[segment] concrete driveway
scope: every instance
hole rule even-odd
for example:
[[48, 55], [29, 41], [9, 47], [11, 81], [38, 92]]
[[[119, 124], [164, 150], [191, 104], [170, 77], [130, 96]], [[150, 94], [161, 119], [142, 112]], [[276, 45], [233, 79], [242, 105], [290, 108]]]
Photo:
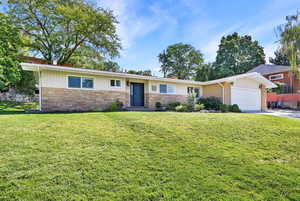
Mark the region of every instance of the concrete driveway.
[[281, 109], [274, 109], [272, 110], [267, 110], [269, 111], [258, 113], [261, 114], [271, 115], [278, 116], [290, 117], [295, 118], [300, 118], [300, 111], [291, 110]]

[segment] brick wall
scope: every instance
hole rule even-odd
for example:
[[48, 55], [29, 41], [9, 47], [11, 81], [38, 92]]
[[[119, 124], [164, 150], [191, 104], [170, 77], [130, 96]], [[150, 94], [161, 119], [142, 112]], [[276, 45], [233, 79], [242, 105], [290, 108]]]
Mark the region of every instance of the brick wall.
[[42, 88], [42, 111], [48, 112], [63, 111], [88, 111], [101, 110], [105, 109], [110, 106], [112, 102], [114, 102], [118, 100], [123, 102], [126, 106], [128, 103], [128, 94], [124, 92], [110, 91], [89, 90], [73, 89], [51, 88]]
[[164, 106], [168, 105], [170, 103], [179, 102], [183, 104], [187, 102], [187, 97], [183, 95], [179, 95], [161, 94], [153, 94], [149, 93], [151, 94], [145, 94], [145, 105], [150, 108], [155, 108], [155, 103], [158, 102], [159, 102]]

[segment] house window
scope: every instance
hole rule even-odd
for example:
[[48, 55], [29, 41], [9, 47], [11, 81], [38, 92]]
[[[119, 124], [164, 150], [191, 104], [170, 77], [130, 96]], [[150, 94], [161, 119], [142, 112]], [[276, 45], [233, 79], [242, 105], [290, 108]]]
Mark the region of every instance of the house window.
[[160, 84], [160, 93], [167, 93], [167, 85], [165, 84]]
[[121, 87], [121, 81], [119, 80], [110, 80], [110, 85], [113, 87]]
[[200, 89], [196, 87], [187, 87], [187, 93], [190, 95], [195, 95], [196, 98], [200, 97]]
[[82, 88], [91, 88], [89, 89], [94, 88], [93, 83], [93, 79], [91, 78], [82, 78]]
[[194, 91], [196, 98], [200, 97], [200, 92], [199, 88], [194, 88]]
[[272, 80], [276, 80], [283, 79], [284, 78], [283, 74], [274, 74], [276, 75], [271, 75], [269, 76], [269, 80], [274, 81]]
[[94, 87], [94, 80], [91, 78], [81, 77], [73, 76], [69, 76], [68, 79], [68, 87], [71, 88], [80, 88], [93, 89]]
[[71, 88], [81, 88], [81, 77], [79, 77], [69, 76], [68, 79], [68, 87]]
[[165, 84], [160, 84], [160, 93], [162, 93], [175, 94], [176, 92], [176, 85], [171, 85], [167, 84], [169, 85]]
[[151, 87], [152, 91], [156, 92], [157, 90], [157, 86], [156, 85], [152, 85]]
[[193, 87], [187, 87], [187, 92], [188, 94], [192, 94], [193, 92]]

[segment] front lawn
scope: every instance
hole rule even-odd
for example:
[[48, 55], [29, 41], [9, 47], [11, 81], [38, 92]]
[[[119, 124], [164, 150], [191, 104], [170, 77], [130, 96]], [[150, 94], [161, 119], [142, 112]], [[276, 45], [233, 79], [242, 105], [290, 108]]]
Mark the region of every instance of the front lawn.
[[10, 114], [0, 115], [0, 200], [96, 200], [115, 201], [134, 200], [138, 201], [171, 200], [185, 201], [212, 200], [300, 200], [300, 120], [288, 118], [250, 114], [214, 114], [158, 112], [151, 113], [131, 112], [116, 112], [112, 113], [38, 114], [22, 114], [14, 115]]

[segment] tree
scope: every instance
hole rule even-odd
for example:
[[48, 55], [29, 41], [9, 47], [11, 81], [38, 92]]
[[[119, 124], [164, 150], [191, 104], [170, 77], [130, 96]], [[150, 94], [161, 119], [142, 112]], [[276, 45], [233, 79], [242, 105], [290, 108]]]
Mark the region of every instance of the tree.
[[207, 64], [203, 64], [196, 69], [196, 73], [194, 79], [194, 80], [199, 81], [207, 81], [216, 79], [216, 73], [214, 65], [211, 63]]
[[133, 70], [127, 70], [129, 71], [124, 71], [129, 74], [133, 74], [147, 76], [152, 76], [152, 74], [151, 70], [141, 70], [137, 71]]
[[274, 58], [270, 57], [269, 60], [269, 62], [275, 65], [291, 66], [290, 65], [290, 63], [287, 55], [283, 49], [281, 48], [278, 49], [274, 52], [275, 56]]
[[218, 76], [216, 77], [220, 78], [233, 75], [245, 73], [255, 67], [261, 64], [265, 64], [265, 55], [262, 47], [258, 43], [257, 41], [252, 41], [252, 37], [247, 35], [243, 36], [239, 36], [237, 32], [232, 34], [225, 37], [222, 37], [217, 54], [216, 60], [215, 64]]
[[287, 22], [283, 25], [279, 26], [278, 28], [280, 39], [280, 43], [284, 51], [288, 58], [292, 68], [290, 74], [291, 74], [290, 79], [290, 83], [292, 91], [293, 91], [294, 85], [294, 76], [299, 76], [299, 72], [300, 40], [300, 13], [297, 12], [297, 14], [285, 17]]
[[[24, 35], [29, 39], [25, 45], [29, 47], [32, 52], [37, 55], [41, 55], [50, 64], [57, 62], [58, 65], [66, 64], [71, 60], [72, 56], [81, 55], [85, 59], [90, 58], [83, 53], [89, 53], [93, 52], [93, 55], [102, 56], [107, 56], [111, 57], [118, 56], [120, 47], [119, 39], [116, 33], [116, 19], [113, 14], [112, 11], [93, 7], [93, 5], [82, 0], [8, 0], [9, 10], [9, 14], [21, 30]], [[80, 52], [83, 48], [87, 51]]]
[[104, 62], [104, 69], [102, 70], [113, 72], [122, 72], [122, 71], [118, 63], [116, 62], [111, 61], [108, 61]]
[[22, 42], [19, 34], [19, 30], [14, 26], [10, 18], [2, 13], [0, 13], [0, 89], [2, 89], [9, 86], [10, 85], [16, 84], [21, 78], [21, 72], [19, 64], [19, 60], [17, 57], [18, 51], [20, 48]]
[[166, 50], [163, 50], [163, 52], [159, 54], [159, 61], [161, 64], [161, 71], [164, 75], [164, 77], [171, 76], [175, 76], [179, 78], [180, 79], [191, 79], [195, 74], [196, 70], [199, 66], [203, 64], [204, 61], [202, 53], [189, 44], [178, 43], [173, 45], [168, 46]]

